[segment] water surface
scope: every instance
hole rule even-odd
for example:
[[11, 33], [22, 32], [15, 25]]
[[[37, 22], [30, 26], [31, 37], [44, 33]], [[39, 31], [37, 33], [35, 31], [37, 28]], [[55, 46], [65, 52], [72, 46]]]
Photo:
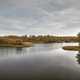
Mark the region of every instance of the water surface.
[[76, 45], [72, 43], [67, 44], [69, 43], [56, 43], [54, 44], [36, 44], [32, 47], [28, 48], [22, 48], [24, 49], [18, 48], [0, 48], [0, 80], [2, 79], [9, 80], [80, 80], [80, 71], [79, 58], [77, 57], [79, 53], [78, 51], [64, 51], [62, 48], [62, 46], [67, 45]]

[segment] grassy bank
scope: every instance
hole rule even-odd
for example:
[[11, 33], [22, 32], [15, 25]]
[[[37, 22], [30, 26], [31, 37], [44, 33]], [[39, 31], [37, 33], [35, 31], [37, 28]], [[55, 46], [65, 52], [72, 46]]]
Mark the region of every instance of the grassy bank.
[[19, 48], [27, 47], [31, 47], [33, 45], [32, 42], [24, 42], [22, 39], [16, 38], [15, 39], [6, 37], [2, 37], [1, 39], [0, 37], [0, 47], [18, 47], [16, 48], [20, 47]]
[[69, 42], [77, 42], [78, 40], [79, 39], [75, 36], [58, 36], [46, 35], [42, 36], [44, 35], [34, 36], [35, 35], [30, 36], [24, 35], [26, 36], [15, 36], [11, 35], [9, 36], [4, 36], [0, 38], [1, 40], [1, 38], [10, 39], [14, 39], [12, 40], [18, 39], [24, 41], [22, 42], [26, 42], [39, 43], [56, 43]]
[[19, 45], [7, 44], [0, 44], [0, 47], [7, 47], [18, 48], [29, 47], [33, 46], [31, 45]]
[[78, 46], [64, 46], [63, 49], [66, 50], [76, 51], [80, 51], [80, 47]]
[[26, 36], [28, 35], [20, 36], [14, 35], [11, 35], [7, 36], [0, 36], [0, 46], [4, 46], [8, 47], [6, 46], [13, 47], [28, 47], [32, 46], [33, 43], [57, 43], [70, 42], [78, 42], [78, 37], [74, 36], [53, 36], [49, 35], [41, 36], [43, 35], [36, 36], [32, 35], [34, 36]]
[[32, 46], [32, 43], [27, 43], [29, 44], [26, 43], [24, 44], [19, 44], [21, 45], [17, 44], [0, 44], [0, 47], [8, 47], [17, 48], [30, 47]]

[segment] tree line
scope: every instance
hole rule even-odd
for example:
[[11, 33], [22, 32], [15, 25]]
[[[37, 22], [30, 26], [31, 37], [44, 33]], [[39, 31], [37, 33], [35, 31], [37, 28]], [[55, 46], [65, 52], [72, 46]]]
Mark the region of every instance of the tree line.
[[0, 37], [0, 44], [6, 43], [9, 44], [21, 44], [22, 42], [26, 42], [39, 43], [56, 43], [69, 42], [78, 42], [79, 40], [79, 34], [77, 38], [77, 36], [59, 36], [45, 35], [37, 35], [39, 36], [32, 35], [28, 36], [26, 35], [20, 36], [14, 35], [10, 35], [8, 36], [4, 36]]

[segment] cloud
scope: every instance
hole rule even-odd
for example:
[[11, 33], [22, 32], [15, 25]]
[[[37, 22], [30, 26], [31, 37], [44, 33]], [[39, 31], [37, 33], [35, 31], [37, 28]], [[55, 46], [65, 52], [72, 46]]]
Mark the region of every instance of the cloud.
[[75, 33], [79, 32], [80, 26], [79, 28], [80, 24], [80, 4], [79, 6], [80, 1], [78, 0], [0, 0], [0, 30], [2, 34], [12, 33], [23, 34], [63, 34], [61, 35], [66, 34], [77, 34]]

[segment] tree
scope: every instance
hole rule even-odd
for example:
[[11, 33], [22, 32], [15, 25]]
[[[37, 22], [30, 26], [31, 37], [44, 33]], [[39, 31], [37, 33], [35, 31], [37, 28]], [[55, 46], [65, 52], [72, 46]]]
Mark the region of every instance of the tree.
[[79, 45], [80, 47], [80, 32], [77, 34], [78, 38]]

